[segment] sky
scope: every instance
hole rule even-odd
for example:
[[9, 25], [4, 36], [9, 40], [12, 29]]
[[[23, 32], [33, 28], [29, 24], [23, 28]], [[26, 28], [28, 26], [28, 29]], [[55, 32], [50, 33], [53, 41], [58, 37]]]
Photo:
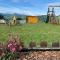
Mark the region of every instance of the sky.
[[[10, 14], [15, 13], [29, 15], [46, 15], [47, 14], [48, 6], [51, 5], [59, 5], [60, 4], [60, 0], [0, 0], [0, 13], [12, 13]], [[56, 15], [60, 15], [60, 7], [56, 7], [58, 8], [55, 8], [55, 13]]]

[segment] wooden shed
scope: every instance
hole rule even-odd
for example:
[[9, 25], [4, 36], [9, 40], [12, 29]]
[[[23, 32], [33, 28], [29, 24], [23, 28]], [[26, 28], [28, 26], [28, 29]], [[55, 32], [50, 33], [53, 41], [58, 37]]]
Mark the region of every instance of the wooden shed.
[[27, 16], [26, 18], [26, 22], [29, 23], [37, 23], [38, 21], [38, 17], [36, 16]]

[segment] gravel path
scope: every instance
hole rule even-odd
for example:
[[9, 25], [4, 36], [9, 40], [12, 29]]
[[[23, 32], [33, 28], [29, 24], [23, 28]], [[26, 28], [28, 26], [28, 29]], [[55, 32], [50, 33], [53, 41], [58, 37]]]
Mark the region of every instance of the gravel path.
[[30, 52], [27, 54], [21, 53], [21, 55], [20, 60], [60, 60], [60, 51], [39, 51], [37, 52], [33, 51], [35, 52]]

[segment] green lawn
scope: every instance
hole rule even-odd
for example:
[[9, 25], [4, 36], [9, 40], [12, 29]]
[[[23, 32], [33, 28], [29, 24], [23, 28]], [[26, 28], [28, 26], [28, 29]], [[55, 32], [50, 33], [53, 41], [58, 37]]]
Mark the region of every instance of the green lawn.
[[31, 40], [35, 40], [37, 43], [38, 44], [41, 42], [39, 41], [46, 40], [48, 42], [48, 46], [51, 46], [51, 43], [54, 41], [59, 41], [60, 43], [60, 25], [55, 25], [51, 24], [47, 23], [49, 24], [44, 23], [40, 22], [42, 23], [32, 24], [25, 24], [17, 26], [13, 26], [9, 28], [9, 27], [4, 25], [0, 25], [0, 41], [5, 42], [7, 42], [8, 38], [8, 34], [11, 32], [15, 34], [18, 33], [19, 33], [20, 36], [23, 41], [25, 42], [25, 46], [29, 46], [28, 45]]

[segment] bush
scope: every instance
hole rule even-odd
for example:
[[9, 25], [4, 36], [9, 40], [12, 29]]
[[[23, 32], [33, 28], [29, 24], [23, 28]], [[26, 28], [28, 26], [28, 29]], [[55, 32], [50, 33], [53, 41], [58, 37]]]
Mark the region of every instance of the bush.
[[41, 41], [40, 43], [40, 47], [47, 47], [47, 41]]
[[35, 41], [31, 41], [29, 45], [30, 48], [32, 48], [36, 47], [36, 42]]
[[[9, 34], [9, 39], [6, 45], [3, 47], [3, 46], [0, 42], [0, 51], [1, 59], [0, 60], [15, 60], [19, 57], [20, 51], [21, 50], [23, 49], [24, 45], [24, 44], [20, 39], [17, 34], [16, 38], [15, 36], [14, 38], [12, 34]], [[2, 57], [3, 52], [4, 54]]]
[[59, 42], [52, 42], [52, 47], [59, 47]]
[[4, 48], [3, 43], [0, 42], [0, 56], [3, 56], [4, 52]]

